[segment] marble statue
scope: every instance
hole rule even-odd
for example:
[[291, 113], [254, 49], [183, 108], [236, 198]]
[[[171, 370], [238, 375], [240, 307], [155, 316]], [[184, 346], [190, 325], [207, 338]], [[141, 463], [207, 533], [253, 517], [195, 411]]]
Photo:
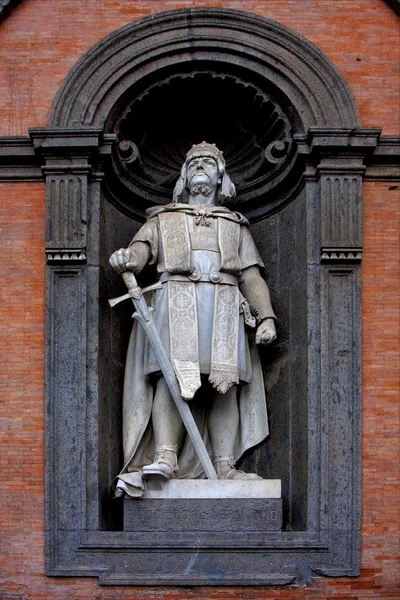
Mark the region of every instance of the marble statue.
[[[225, 207], [235, 196], [235, 188], [226, 171], [224, 157], [214, 144], [203, 142], [189, 149], [170, 204], [149, 209], [147, 220], [128, 246], [113, 253], [109, 263], [119, 273], [131, 272], [138, 274], [148, 265], [156, 265], [160, 283], [152, 287], [152, 316], [178, 381], [182, 398], [189, 404], [198, 429], [220, 479], [261, 479], [258, 475], [237, 470], [234, 466], [244, 452], [264, 440], [269, 433], [262, 372], [256, 344], [268, 344], [276, 339], [275, 318], [267, 285], [260, 273], [263, 264], [250, 233], [247, 220], [240, 214]], [[124, 466], [117, 479], [116, 495], [142, 496], [145, 489], [143, 480], [177, 478], [190, 479], [205, 478], [204, 470], [183, 424], [166, 382], [140, 323], [134, 322], [126, 360], [123, 402], [123, 432]]]

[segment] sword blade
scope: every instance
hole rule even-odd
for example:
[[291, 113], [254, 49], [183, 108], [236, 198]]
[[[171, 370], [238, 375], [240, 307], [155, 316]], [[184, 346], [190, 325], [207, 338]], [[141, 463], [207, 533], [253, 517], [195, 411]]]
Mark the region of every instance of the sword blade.
[[[146, 302], [142, 295], [138, 300], [131, 298], [136, 311], [133, 317], [139, 321], [144, 329], [170, 391], [173, 399], [176, 405], [185, 427], [208, 479], [218, 479], [216, 472], [187, 402], [183, 400], [175, 373], [152, 317]], [[136, 279], [133, 274], [128, 272], [123, 274], [125, 283], [128, 287], [137, 287]]]

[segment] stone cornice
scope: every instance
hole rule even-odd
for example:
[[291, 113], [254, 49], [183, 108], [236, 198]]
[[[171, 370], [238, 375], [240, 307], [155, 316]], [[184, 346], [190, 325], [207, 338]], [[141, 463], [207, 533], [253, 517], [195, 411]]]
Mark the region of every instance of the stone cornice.
[[365, 178], [369, 180], [384, 181], [400, 181], [400, 137], [389, 135], [387, 136], [381, 136], [378, 144], [373, 153], [367, 157], [366, 162], [367, 170], [366, 168]]
[[[42, 128], [34, 128], [29, 131], [30, 136], [0, 136], [0, 181], [32, 181], [43, 180], [45, 171], [50, 169], [57, 170], [58, 162], [64, 158], [70, 159], [75, 156], [75, 162], [70, 160], [69, 170], [76, 170], [80, 168], [79, 157], [87, 157], [96, 154], [98, 157], [96, 163], [101, 156], [109, 153], [110, 147], [114, 140], [114, 135], [104, 134], [99, 130], [82, 129], [78, 130], [69, 130]], [[61, 166], [65, 170], [65, 161]]]
[[0, 181], [28, 181], [43, 180], [43, 175], [40, 166], [40, 159], [35, 154], [34, 148], [30, 137], [26, 136], [0, 136]]
[[[349, 156], [362, 156], [366, 169], [364, 178], [373, 181], [400, 181], [400, 137], [391, 135], [380, 135], [380, 129], [360, 129], [352, 132], [339, 131], [311, 131], [297, 140], [302, 154], [310, 156], [331, 153], [345, 154]], [[85, 147], [87, 151], [94, 148], [90, 141], [96, 145], [94, 138], [85, 144], [84, 132], [57, 132], [57, 142], [53, 136], [51, 143], [45, 134], [51, 130], [33, 129], [31, 135], [37, 142], [41, 139], [41, 150], [35, 150], [33, 140], [27, 136], [0, 136], [0, 181], [34, 181], [43, 179], [42, 167], [44, 163], [44, 155], [54, 154], [59, 156], [73, 149], [77, 152]], [[99, 149], [100, 153], [104, 151], [108, 152], [104, 145], [108, 147], [112, 140], [108, 140], [105, 135]], [[61, 141], [63, 137], [67, 142], [66, 146]], [[96, 131], [96, 140], [100, 132]], [[42, 144], [46, 146], [45, 151]]]
[[383, 136], [379, 128], [359, 128], [355, 130], [311, 128], [306, 134], [295, 136], [298, 146], [299, 152], [304, 158], [307, 164], [313, 164], [320, 169], [328, 168], [332, 170], [332, 160], [335, 161], [335, 170], [341, 170], [345, 163], [345, 168], [363, 169], [363, 179], [373, 181], [400, 181], [400, 137], [391, 135]]

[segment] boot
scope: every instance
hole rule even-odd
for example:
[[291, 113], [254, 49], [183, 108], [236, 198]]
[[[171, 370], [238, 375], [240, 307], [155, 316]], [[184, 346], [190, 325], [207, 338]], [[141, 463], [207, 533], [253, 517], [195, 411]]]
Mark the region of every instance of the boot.
[[254, 473], [246, 473], [240, 470], [235, 469], [235, 462], [233, 457], [221, 457], [213, 456], [213, 463], [215, 467], [218, 479], [225, 480], [262, 480], [263, 478]]
[[164, 446], [158, 446], [156, 450], [153, 463], [149, 465], [144, 466], [142, 470], [143, 478], [151, 480], [168, 480], [172, 474], [178, 471], [177, 452], [177, 446], [172, 447]]

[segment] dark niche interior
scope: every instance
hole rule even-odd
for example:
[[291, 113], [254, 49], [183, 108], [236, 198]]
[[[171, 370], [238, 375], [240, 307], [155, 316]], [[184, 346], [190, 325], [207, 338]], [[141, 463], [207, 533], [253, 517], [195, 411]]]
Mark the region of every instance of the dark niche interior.
[[250, 77], [239, 69], [218, 71], [218, 65], [199, 62], [194, 73], [183, 70], [178, 74], [164, 70], [155, 82], [148, 75], [116, 104], [106, 123], [106, 131], [116, 134], [117, 140], [106, 172], [105, 183], [109, 199], [129, 216], [143, 220], [145, 208], [169, 202], [186, 153], [192, 145], [205, 140], [216, 145], [223, 151], [229, 172], [237, 190], [237, 202], [248, 215], [258, 219], [268, 211], [275, 210], [286, 201], [299, 181], [299, 174], [293, 170], [294, 154], [293, 134], [302, 130], [293, 107], [271, 86], [269, 90], [253, 73]]
[[[307, 389], [307, 307], [306, 226], [305, 196], [300, 186], [293, 186], [299, 176], [290, 169], [291, 138], [297, 126], [289, 107], [284, 110], [273, 95], [256, 89], [254, 82], [248, 85], [237, 76], [201, 72], [195, 75], [174, 77], [143, 90], [132, 90], [124, 105], [116, 106], [106, 128], [117, 135], [117, 142], [111, 163], [107, 167], [101, 202], [101, 245], [99, 383], [99, 434], [100, 528], [110, 530], [122, 528], [122, 502], [111, 499], [113, 480], [121, 468], [123, 460], [121, 439], [124, 362], [132, 323], [132, 305], [127, 301], [110, 310], [107, 299], [126, 293], [122, 278], [111, 270], [107, 259], [116, 249], [127, 246], [144, 219], [145, 210], [149, 205], [168, 203], [185, 155], [191, 144], [204, 140], [214, 142], [224, 151], [228, 171], [238, 188], [238, 201], [232, 208], [251, 218], [251, 232], [266, 266], [265, 277], [270, 287], [273, 304], [278, 318], [278, 340], [270, 347], [260, 349], [266, 388], [270, 430], [270, 438], [243, 456], [238, 467], [255, 472], [264, 477], [282, 479], [283, 527], [288, 530], [303, 530], [307, 528]], [[155, 282], [155, 272], [149, 269], [140, 278], [141, 285]], [[126, 159], [133, 150], [136, 155], [130, 163]], [[274, 161], [266, 160], [267, 147]]]

